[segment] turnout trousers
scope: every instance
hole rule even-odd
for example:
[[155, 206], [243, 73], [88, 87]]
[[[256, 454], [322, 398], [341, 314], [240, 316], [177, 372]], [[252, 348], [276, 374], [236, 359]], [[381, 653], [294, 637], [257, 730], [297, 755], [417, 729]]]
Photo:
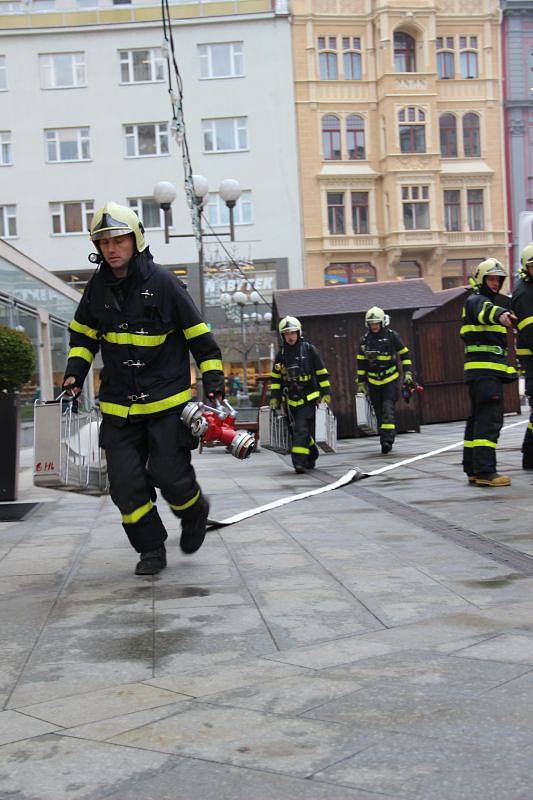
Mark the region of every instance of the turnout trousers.
[[528, 470], [533, 470], [533, 384], [533, 380], [527, 378], [526, 383], [526, 396], [527, 396], [530, 408], [530, 413], [529, 420], [524, 438], [521, 449], [522, 455], [522, 468]]
[[381, 444], [388, 443], [392, 445], [395, 439], [396, 430], [395, 425], [395, 406], [398, 395], [398, 379], [397, 379], [381, 386], [376, 386], [372, 384], [368, 383], [369, 397], [376, 415], [378, 426], [378, 430]]
[[314, 440], [315, 428], [315, 415], [316, 407], [314, 402], [297, 407], [290, 407], [290, 411], [292, 418], [292, 436], [291, 455], [293, 466], [301, 466], [307, 469], [312, 469], [315, 465], [319, 452]]
[[500, 431], [503, 424], [503, 383], [496, 378], [487, 376], [478, 378], [468, 383], [471, 407], [470, 414], [467, 419], [464, 439], [463, 462], [463, 470], [468, 475], [488, 475], [496, 472], [496, 449]]
[[123, 526], [131, 544], [137, 552], [151, 551], [161, 546], [168, 536], [155, 505], [157, 486], [177, 518], [195, 514], [195, 506], [202, 495], [191, 462], [191, 449], [198, 444], [181, 421], [177, 413], [125, 423], [124, 427], [117, 427], [104, 418], [101, 428], [100, 443], [106, 454], [111, 498], [121, 512]]

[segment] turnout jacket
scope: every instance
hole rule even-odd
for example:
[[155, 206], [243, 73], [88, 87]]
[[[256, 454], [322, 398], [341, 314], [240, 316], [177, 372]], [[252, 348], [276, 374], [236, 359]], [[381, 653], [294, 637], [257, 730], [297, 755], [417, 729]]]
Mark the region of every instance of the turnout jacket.
[[404, 372], [412, 371], [412, 362], [408, 349], [403, 343], [398, 333], [391, 329], [382, 327], [378, 332], [367, 331], [361, 340], [357, 357], [357, 370], [356, 383], [367, 382], [372, 385], [379, 387], [394, 381], [399, 377], [398, 364], [398, 357], [400, 358]]
[[522, 367], [526, 376], [529, 380], [533, 379], [533, 284], [526, 270], [520, 269], [521, 278], [517, 284], [513, 293], [511, 305], [513, 311], [517, 318], [517, 324], [518, 336], [516, 353]]
[[467, 297], [462, 313], [460, 334], [465, 345], [464, 349], [465, 359], [464, 369], [465, 381], [469, 382], [481, 377], [495, 377], [504, 382], [511, 382], [517, 378], [516, 369], [508, 364], [507, 337], [507, 328], [498, 322], [502, 314], [510, 310], [511, 302], [509, 297], [483, 289], [472, 293]]
[[119, 425], [130, 419], [145, 418], [150, 415], [171, 412], [191, 399], [189, 350], [200, 368], [207, 393], [223, 389], [223, 374], [220, 350], [184, 286], [174, 275], [155, 264], [148, 249], [131, 259], [127, 278], [117, 279], [105, 261], [90, 279], [70, 325], [70, 348], [65, 376], [75, 376], [78, 385], [82, 386], [95, 355], [101, 349], [103, 364], [99, 397], [100, 408], [105, 417]]
[[327, 396], [331, 394], [331, 387], [328, 372], [316, 347], [300, 337], [294, 345], [283, 344], [277, 354], [271, 375], [271, 398], [279, 400], [283, 394], [289, 406], [294, 407], [301, 406], [307, 403], [313, 403], [322, 396]]

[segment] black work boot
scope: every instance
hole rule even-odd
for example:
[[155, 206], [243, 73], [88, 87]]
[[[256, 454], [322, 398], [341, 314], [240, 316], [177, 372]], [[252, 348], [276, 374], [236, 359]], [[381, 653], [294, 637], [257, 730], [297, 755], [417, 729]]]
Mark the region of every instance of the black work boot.
[[154, 550], [141, 553], [139, 562], [137, 564], [135, 570], [135, 575], [155, 575], [167, 566], [166, 555], [166, 550], [164, 544]]
[[183, 553], [189, 555], [195, 553], [202, 545], [204, 541], [206, 533], [206, 528], [210, 506], [207, 499], [202, 494], [197, 502], [193, 505], [191, 509], [184, 513], [181, 518], [182, 533], [180, 540], [180, 546]]
[[381, 453], [384, 454], [388, 454], [392, 449], [392, 443], [388, 442], [383, 442], [381, 445]]

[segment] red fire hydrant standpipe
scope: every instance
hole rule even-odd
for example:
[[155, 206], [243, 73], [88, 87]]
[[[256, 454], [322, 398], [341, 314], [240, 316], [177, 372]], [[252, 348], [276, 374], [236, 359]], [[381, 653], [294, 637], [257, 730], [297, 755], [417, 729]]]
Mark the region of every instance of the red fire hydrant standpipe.
[[226, 399], [214, 408], [203, 403], [191, 401], [185, 406], [181, 415], [181, 420], [203, 444], [218, 443], [225, 445], [230, 450], [232, 455], [241, 460], [249, 457], [255, 448], [255, 438], [249, 431], [236, 431], [235, 425], [236, 412]]

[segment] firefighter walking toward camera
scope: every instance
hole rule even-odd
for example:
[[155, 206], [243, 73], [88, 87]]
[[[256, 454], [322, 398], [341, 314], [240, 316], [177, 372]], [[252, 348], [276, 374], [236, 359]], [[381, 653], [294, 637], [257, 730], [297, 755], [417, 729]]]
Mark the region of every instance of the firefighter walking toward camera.
[[220, 350], [183, 284], [170, 273], [155, 264], [146, 243], [142, 225], [132, 209], [110, 202], [95, 213], [91, 226], [90, 237], [98, 252], [89, 259], [99, 266], [89, 281], [70, 325], [71, 340], [63, 387], [71, 395], [79, 394], [94, 358], [100, 349], [103, 362], [99, 400], [103, 418], [99, 442], [105, 451], [112, 499], [121, 512], [123, 526], [132, 546], [140, 555], [135, 571], [136, 575], [154, 575], [166, 566], [165, 542], [167, 533], [155, 504], [156, 486], [181, 524], [180, 547], [185, 554], [192, 554], [201, 547], [205, 536], [209, 505], [197, 482], [191, 462], [191, 450], [199, 444], [180, 419], [181, 410], [191, 398], [189, 353], [193, 355], [202, 373], [204, 389], [208, 398], [223, 397], [224, 383]]
[[533, 242], [526, 246], [521, 255], [521, 265], [519, 271], [520, 279], [515, 288], [512, 298], [512, 309], [517, 319], [516, 326], [518, 333], [517, 348], [516, 353], [525, 376], [525, 391], [530, 407], [530, 416], [522, 446], [522, 467], [526, 470], [533, 470]]
[[360, 342], [357, 358], [357, 373], [356, 380], [358, 392], [368, 394], [377, 418], [382, 453], [387, 455], [392, 449], [396, 434], [395, 419], [395, 405], [398, 398], [398, 386], [399, 380], [398, 359], [401, 360], [404, 383], [408, 386], [414, 385], [411, 360], [408, 348], [404, 344], [397, 332], [389, 328], [389, 318], [381, 308], [376, 306], [369, 309], [365, 315], [366, 331]]
[[472, 291], [467, 298], [463, 309], [460, 333], [464, 343], [465, 365], [465, 379], [469, 390], [471, 409], [466, 424], [463, 455], [463, 468], [470, 483], [480, 486], [508, 486], [511, 482], [508, 476], [498, 474], [496, 466], [496, 448], [503, 421], [504, 406], [503, 393], [504, 384], [515, 380], [517, 376], [516, 369], [508, 364], [507, 331], [513, 327], [515, 318], [510, 309], [511, 303], [510, 298], [500, 293], [507, 274], [501, 263], [494, 258], [488, 258], [477, 266], [470, 281]]
[[275, 409], [280, 408], [282, 401], [286, 406], [291, 424], [292, 443], [291, 456], [295, 472], [301, 474], [314, 467], [319, 454], [314, 438], [316, 405], [320, 402], [331, 403], [331, 390], [328, 372], [317, 349], [302, 337], [302, 325], [296, 317], [286, 316], [280, 322], [278, 328], [283, 343], [277, 354], [271, 375], [271, 393], [270, 406]]

